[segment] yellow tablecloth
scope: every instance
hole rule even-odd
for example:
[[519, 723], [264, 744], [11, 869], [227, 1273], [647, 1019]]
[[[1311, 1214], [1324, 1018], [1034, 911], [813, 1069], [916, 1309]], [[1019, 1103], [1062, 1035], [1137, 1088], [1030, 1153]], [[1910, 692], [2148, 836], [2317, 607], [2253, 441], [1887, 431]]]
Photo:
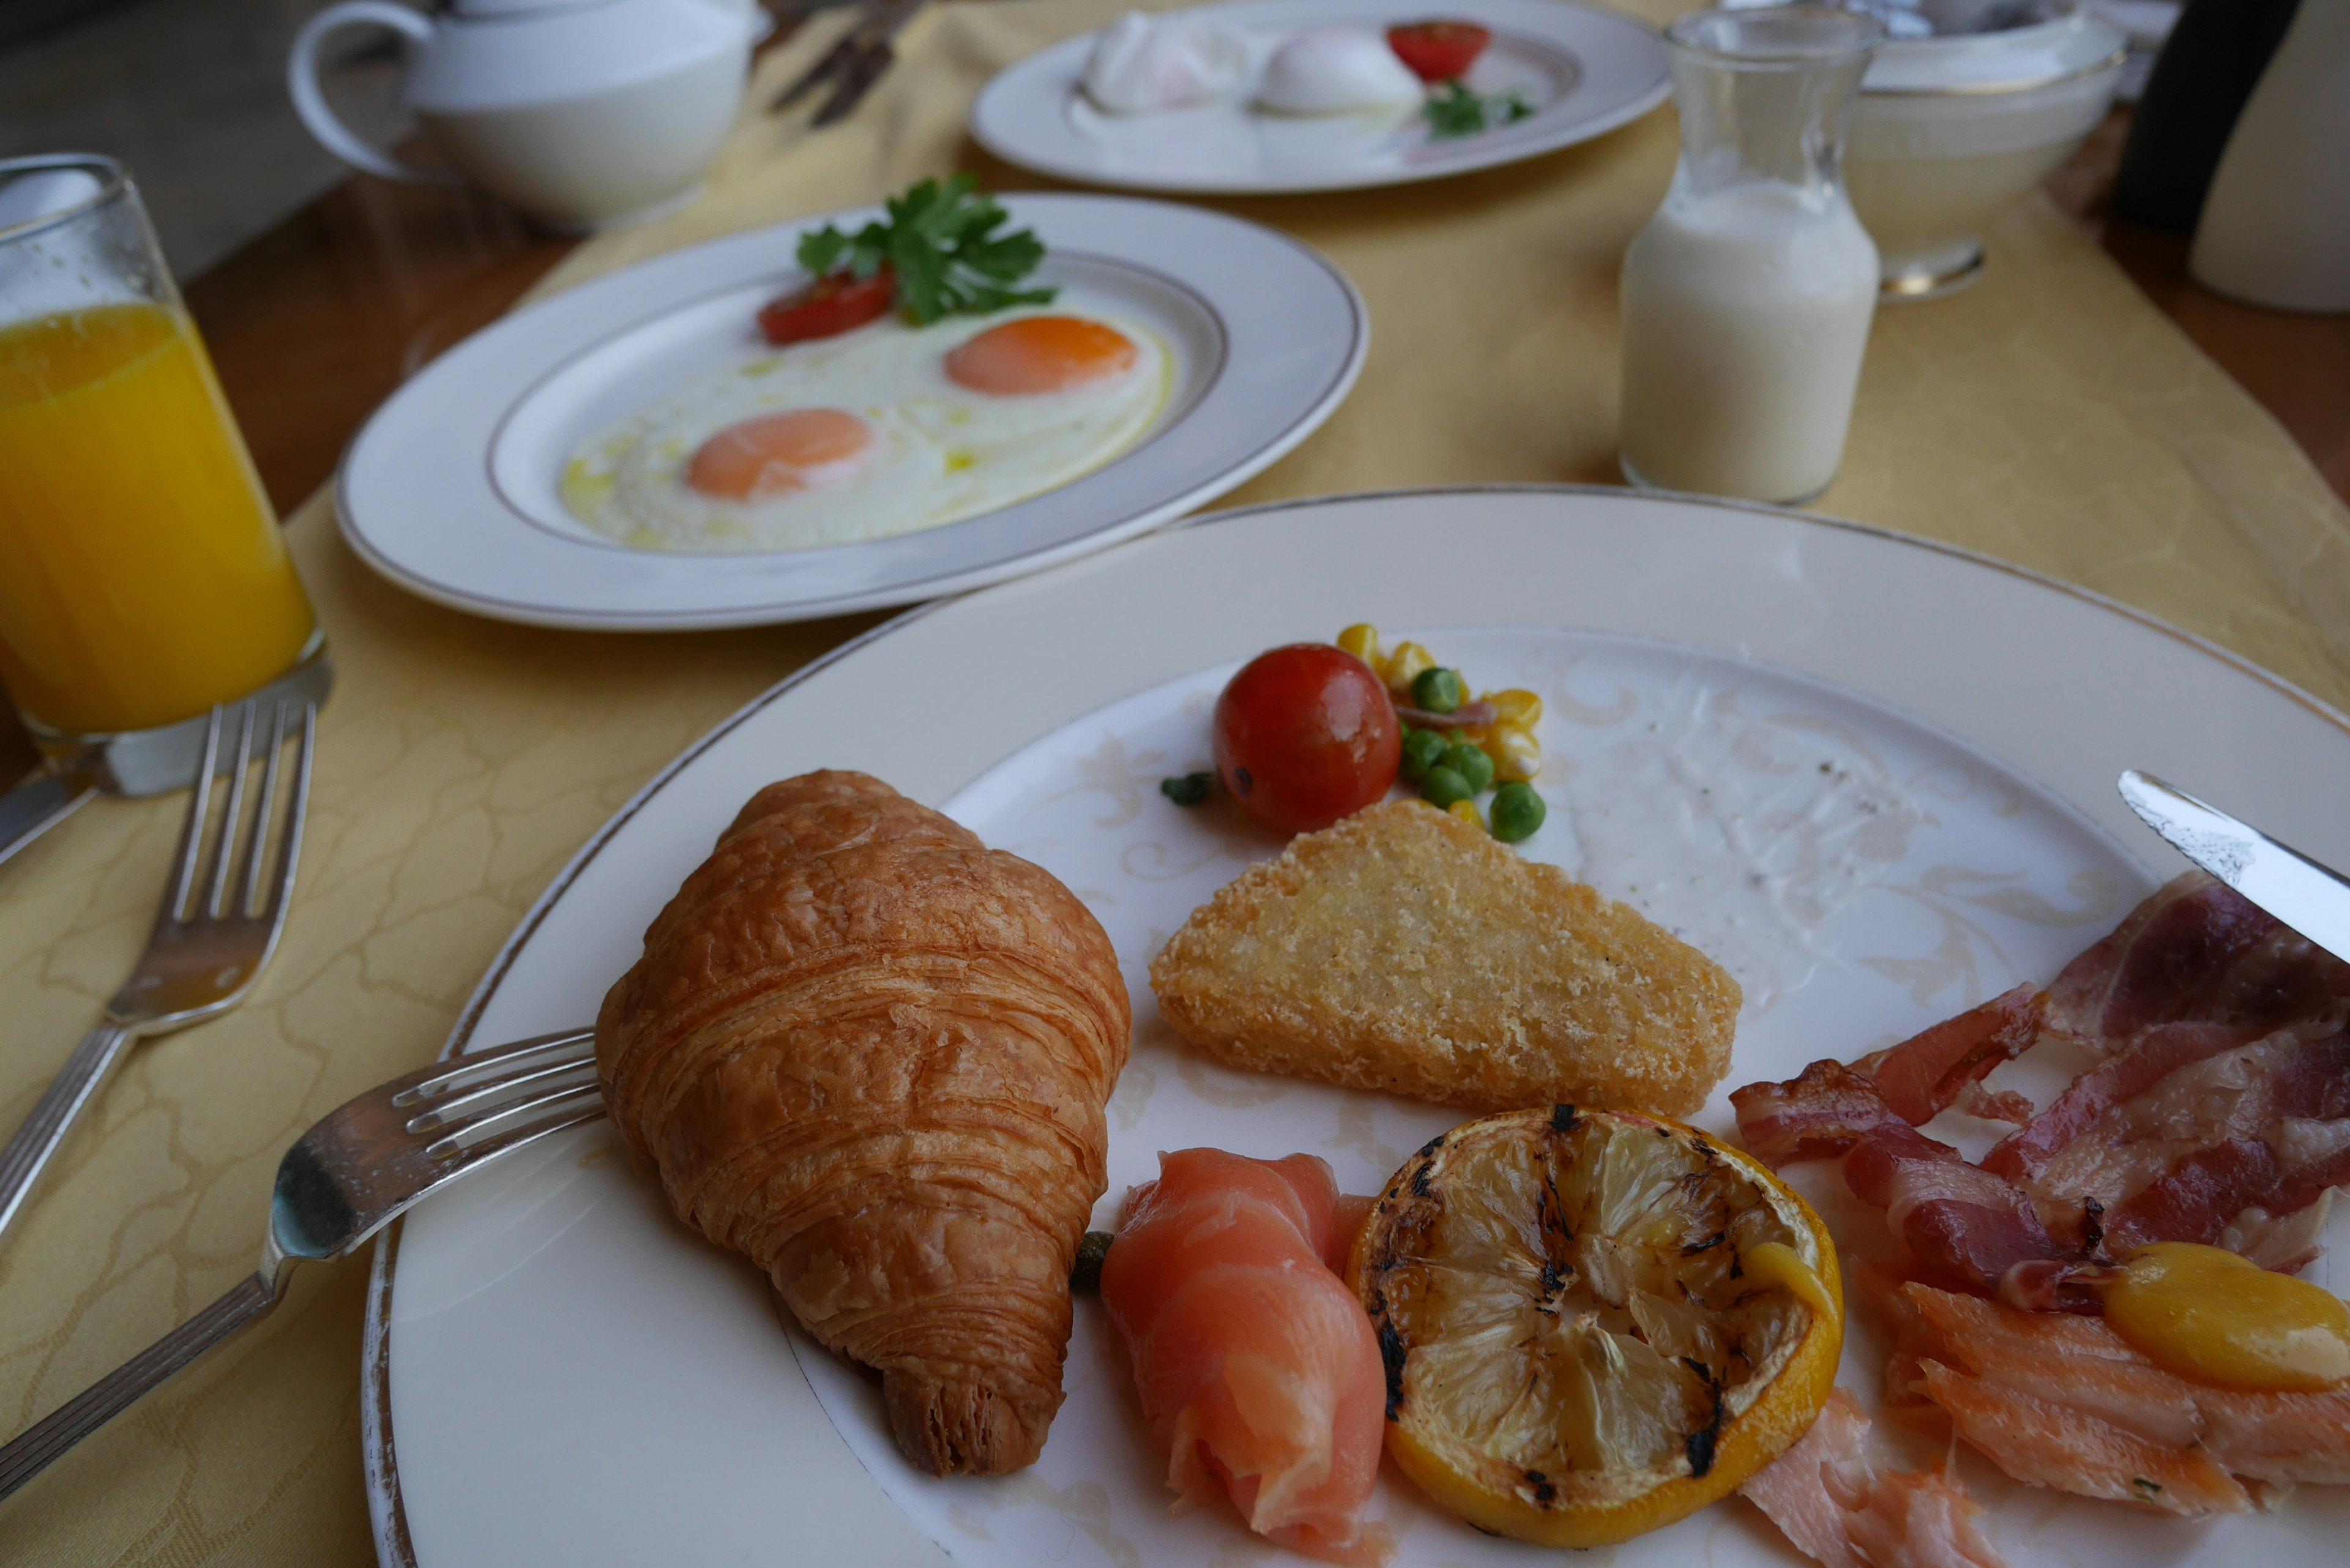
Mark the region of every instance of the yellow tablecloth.
[[[440, 610], [379, 582], [338, 543], [323, 493], [291, 520], [297, 556], [332, 638], [342, 680], [327, 715], [297, 911], [269, 975], [242, 1011], [139, 1050], [0, 1258], [0, 1426], [22, 1428], [189, 1314], [255, 1266], [275, 1161], [301, 1128], [353, 1092], [430, 1059], [508, 929], [588, 834], [671, 755], [741, 701], [873, 618], [709, 635], [602, 637], [510, 628]], [[1956, 299], [1879, 314], [1844, 472], [1819, 509], [1979, 548], [2143, 606], [2350, 706], [2350, 517], [2283, 431], [2154, 310], [2086, 236], [2036, 198], [1995, 226], [1985, 281]], [[1318, 435], [1230, 499], [1236, 502], [1445, 481], [1613, 481], [1618, 259], [1669, 179], [1677, 132], [1667, 110], [1584, 147], [1484, 174], [1398, 190], [1215, 202], [1321, 246], [1360, 286], [1374, 317], [1370, 361], [1352, 399]], [[346, 1564], [371, 1561], [357, 1413], [363, 1262], [303, 1270], [276, 1314], [77, 1450], [0, 1511], [0, 1562]], [[920, 175], [968, 166], [1002, 190], [1038, 183], [979, 154], [962, 130], [969, 97], [994, 68], [1113, 14], [1100, 0], [1011, 0], [934, 9], [909, 28], [899, 65], [843, 127], [746, 115], [690, 211], [584, 246], [547, 283], [551, 289], [680, 244], [797, 214], [868, 202]], [[0, 1066], [0, 1124], [14, 1127], [127, 970], [150, 919], [182, 807], [174, 801], [99, 803], [0, 875], [0, 1004], [12, 1023]], [[754, 106], [831, 41], [835, 19], [763, 62]], [[2048, 702], [2094, 702], [2051, 670]], [[1686, 8], [1676, 0], [1642, 0], [1652, 21]]]

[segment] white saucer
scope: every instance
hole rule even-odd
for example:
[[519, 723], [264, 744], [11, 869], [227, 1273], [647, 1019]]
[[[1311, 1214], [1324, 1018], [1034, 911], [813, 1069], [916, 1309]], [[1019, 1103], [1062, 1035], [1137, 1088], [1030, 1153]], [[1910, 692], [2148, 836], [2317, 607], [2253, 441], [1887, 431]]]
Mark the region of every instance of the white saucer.
[[1152, 115], [1119, 117], [1099, 112], [1078, 88], [1095, 38], [1090, 34], [1046, 47], [998, 73], [976, 97], [969, 120], [975, 140], [1005, 161], [1060, 179], [1107, 186], [1206, 194], [1325, 191], [1388, 185], [1440, 178], [1539, 156], [1598, 136], [1647, 114], [1669, 95], [1663, 47], [1653, 31], [1627, 16], [1564, 0], [1473, 0], [1449, 9], [1413, 0], [1239, 0], [1184, 13], [1244, 34], [1261, 57], [1279, 37], [1306, 26], [1356, 24], [1376, 27], [1440, 16], [1477, 21], [1493, 31], [1493, 41], [1471, 72], [1467, 84], [1482, 94], [1520, 91], [1534, 111], [1525, 119], [1467, 137], [1432, 140], [1419, 117], [1276, 116], [1254, 112], [1239, 100]]
[[1132, 199], [1045, 194], [1007, 199], [1014, 226], [1034, 227], [1050, 249], [1037, 279], [1061, 286], [1063, 301], [1138, 320], [1170, 348], [1174, 389], [1154, 426], [1117, 460], [1061, 487], [978, 517], [870, 542], [790, 552], [684, 555], [625, 547], [589, 531], [566, 510], [556, 487], [563, 464], [579, 439], [702, 369], [771, 354], [754, 325], [758, 306], [805, 279], [793, 262], [798, 233], [831, 221], [853, 230], [878, 211], [819, 215], [683, 249], [586, 284], [494, 324], [434, 361], [379, 410], [346, 455], [337, 480], [337, 514], [346, 538], [371, 566], [405, 588], [452, 607], [506, 620], [588, 629], [671, 629], [785, 622], [931, 598], [1038, 569], [1106, 546], [1199, 507], [1282, 457], [1333, 413], [1351, 387], [1367, 349], [1367, 313], [1351, 284], [1318, 253], [1257, 224], [1189, 207]]

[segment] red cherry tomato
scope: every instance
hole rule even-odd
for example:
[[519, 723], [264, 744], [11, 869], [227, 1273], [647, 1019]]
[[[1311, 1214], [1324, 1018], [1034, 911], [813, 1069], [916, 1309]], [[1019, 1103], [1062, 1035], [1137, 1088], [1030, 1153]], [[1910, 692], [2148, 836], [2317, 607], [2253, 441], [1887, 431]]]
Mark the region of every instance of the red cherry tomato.
[[1215, 710], [1213, 747], [1218, 771], [1228, 792], [1257, 821], [1285, 835], [1317, 830], [1383, 797], [1396, 776], [1400, 754], [1400, 725], [1384, 685], [1364, 662], [1331, 645], [1298, 644], [1271, 649], [1243, 667], [1222, 691]]
[[1389, 27], [1387, 36], [1392, 51], [1423, 82], [1435, 83], [1455, 80], [1464, 76], [1492, 40], [1490, 29], [1471, 22], [1454, 20], [1433, 20]]
[[829, 274], [798, 293], [775, 300], [758, 313], [758, 325], [770, 342], [778, 346], [840, 335], [879, 317], [891, 307], [896, 286], [893, 268], [884, 264], [871, 277], [860, 280], [846, 271]]

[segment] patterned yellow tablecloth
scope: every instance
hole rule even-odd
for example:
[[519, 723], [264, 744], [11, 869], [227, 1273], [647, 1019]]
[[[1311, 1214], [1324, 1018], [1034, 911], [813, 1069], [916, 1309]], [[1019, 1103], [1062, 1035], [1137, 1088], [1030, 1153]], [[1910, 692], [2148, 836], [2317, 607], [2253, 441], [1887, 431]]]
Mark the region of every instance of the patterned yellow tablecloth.
[[[328, 712], [297, 910], [274, 968], [241, 1012], [139, 1050], [0, 1259], [0, 1423], [13, 1431], [68, 1397], [253, 1269], [276, 1160], [300, 1128], [360, 1088], [430, 1059], [507, 930], [577, 845], [665, 760], [740, 702], [875, 618], [714, 635], [601, 637], [510, 628], [440, 610], [377, 581], [339, 543], [321, 493], [289, 525], [342, 672]], [[2284, 432], [2160, 316], [2085, 235], [2036, 198], [1995, 226], [1985, 281], [1956, 299], [1879, 314], [1843, 475], [1818, 508], [1986, 551], [2138, 604], [2350, 706], [2350, 517]], [[1323, 431], [1231, 499], [1236, 502], [1445, 481], [1614, 481], [1619, 257], [1669, 181], [1677, 133], [1669, 109], [1591, 144], [1507, 169], [1401, 190], [1215, 202], [1321, 246], [1360, 286], [1374, 317], [1370, 361], [1353, 397]], [[363, 1263], [302, 1271], [276, 1314], [79, 1449], [0, 1511], [0, 1562], [362, 1564], [372, 1559], [357, 1416]], [[690, 211], [581, 247], [547, 288], [723, 232], [875, 199], [920, 175], [968, 166], [1002, 190], [1037, 182], [978, 153], [962, 130], [969, 98], [993, 69], [1113, 14], [1102, 0], [1011, 0], [933, 9], [907, 32], [900, 64], [843, 127], [746, 115]], [[0, 874], [0, 1004], [12, 1023], [0, 1069], [0, 1124], [14, 1127], [127, 970], [151, 912], [182, 807], [174, 801], [98, 804]], [[762, 63], [754, 105], [833, 39], [835, 18]], [[2048, 702], [2094, 702], [2051, 670]], [[1655, 22], [1686, 5], [1642, 0]]]

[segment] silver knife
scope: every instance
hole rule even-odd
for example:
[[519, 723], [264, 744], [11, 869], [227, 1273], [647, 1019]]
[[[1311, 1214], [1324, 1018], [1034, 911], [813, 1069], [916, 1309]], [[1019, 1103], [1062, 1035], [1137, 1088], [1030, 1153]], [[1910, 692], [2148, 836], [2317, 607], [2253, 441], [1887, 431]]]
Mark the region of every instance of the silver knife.
[[2189, 860], [2315, 944], [2350, 962], [2350, 879], [2282, 844], [2226, 813], [2147, 774], [2131, 769], [2119, 775], [2117, 791], [2138, 816]]
[[897, 0], [860, 30], [863, 39], [860, 47], [841, 72], [834, 90], [811, 121], [816, 128], [830, 125], [848, 116], [864, 95], [895, 60], [891, 39], [922, 7], [926, 0]]

